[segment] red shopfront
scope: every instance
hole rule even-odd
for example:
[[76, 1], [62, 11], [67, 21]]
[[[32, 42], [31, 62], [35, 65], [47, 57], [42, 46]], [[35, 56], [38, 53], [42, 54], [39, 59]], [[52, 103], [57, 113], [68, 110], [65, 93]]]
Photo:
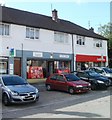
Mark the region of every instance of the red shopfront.
[[87, 67], [98, 66], [105, 66], [106, 60], [106, 56], [99, 56], [87, 55], [77, 54], [76, 57], [77, 67], [78, 65], [82, 66], [81, 65], [86, 64], [89, 66]]

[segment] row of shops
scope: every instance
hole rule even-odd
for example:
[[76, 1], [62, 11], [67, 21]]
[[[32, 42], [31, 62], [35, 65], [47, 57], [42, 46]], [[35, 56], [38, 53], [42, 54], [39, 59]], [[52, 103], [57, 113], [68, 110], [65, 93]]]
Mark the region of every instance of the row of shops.
[[88, 67], [97, 66], [105, 66], [106, 60], [106, 56], [81, 55], [77, 54], [74, 58], [74, 64], [73, 61], [73, 55], [71, 54], [63, 54], [53, 53], [37, 52], [26, 51], [22, 51], [23, 52], [21, 55], [21, 51], [17, 51], [16, 52], [16, 56], [10, 57], [1, 57], [0, 66], [0, 73], [3, 74], [9, 73], [10, 74], [16, 74], [21, 76], [25, 78], [31, 79], [40, 78], [45, 78], [50, 74], [55, 73], [68, 72], [78, 70], [84, 70], [88, 68]]

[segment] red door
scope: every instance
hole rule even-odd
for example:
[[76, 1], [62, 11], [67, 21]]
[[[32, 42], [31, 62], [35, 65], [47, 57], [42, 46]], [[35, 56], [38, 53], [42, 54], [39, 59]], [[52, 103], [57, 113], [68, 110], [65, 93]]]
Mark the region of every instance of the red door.
[[19, 58], [14, 58], [14, 74], [17, 75], [21, 76], [21, 59]]

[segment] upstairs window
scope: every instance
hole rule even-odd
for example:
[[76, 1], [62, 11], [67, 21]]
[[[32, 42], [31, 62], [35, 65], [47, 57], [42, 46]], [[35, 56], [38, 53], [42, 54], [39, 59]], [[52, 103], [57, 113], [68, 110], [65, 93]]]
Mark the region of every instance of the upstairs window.
[[102, 40], [94, 40], [94, 47], [101, 48], [102, 48]]
[[78, 36], [77, 34], [77, 40], [76, 44], [81, 45], [85, 45], [85, 37], [81, 36]]
[[9, 24], [5, 24], [1, 23], [3, 24], [0, 23], [0, 35], [5, 36], [9, 36], [9, 31], [10, 25]]
[[38, 28], [34, 28], [26, 27], [26, 38], [33, 39], [39, 39], [39, 29]]
[[67, 33], [55, 32], [54, 33], [54, 41], [60, 43], [64, 43], [68, 44], [68, 34]]

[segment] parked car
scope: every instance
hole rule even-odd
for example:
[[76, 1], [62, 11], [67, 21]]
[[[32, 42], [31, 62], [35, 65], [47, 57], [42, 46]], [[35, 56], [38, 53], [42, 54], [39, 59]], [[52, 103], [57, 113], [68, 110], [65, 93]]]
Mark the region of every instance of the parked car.
[[112, 84], [112, 69], [111, 69], [107, 67], [93, 67], [88, 69], [96, 72], [103, 76], [104, 76], [108, 77], [111, 81], [111, 86]]
[[10, 105], [12, 103], [22, 103], [33, 102], [37, 102], [35, 101], [39, 100], [39, 93], [38, 89], [29, 84], [26, 80], [21, 77], [20, 77], [16, 75], [1, 75], [0, 78], [0, 89], [2, 92], [2, 100], [5, 106], [6, 105]]
[[102, 76], [94, 71], [91, 71], [87, 70], [85, 71], [77, 72], [77, 74], [75, 74], [83, 80], [91, 83], [91, 86], [92, 90], [99, 89], [107, 89], [107, 87], [109, 87], [111, 83], [111, 81], [106, 77]]
[[87, 91], [91, 90], [91, 84], [80, 79], [80, 78], [73, 74], [69, 73], [61, 73], [63, 74], [57, 73], [55, 73], [51, 75], [46, 79], [45, 85], [46, 83], [46, 88], [48, 91], [53, 89], [56, 90], [60, 90], [69, 92], [70, 94], [83, 92], [87, 92]]

